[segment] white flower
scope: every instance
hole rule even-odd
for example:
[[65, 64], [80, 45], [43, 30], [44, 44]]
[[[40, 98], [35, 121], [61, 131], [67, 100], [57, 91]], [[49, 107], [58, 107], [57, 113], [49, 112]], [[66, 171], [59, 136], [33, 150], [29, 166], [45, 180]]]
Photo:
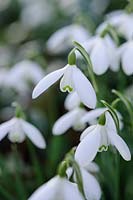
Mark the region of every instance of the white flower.
[[98, 173], [100, 170], [98, 165], [94, 162], [91, 162], [84, 167], [89, 173]]
[[128, 161], [131, 159], [131, 155], [128, 147], [124, 141], [117, 133], [116, 127], [113, 119], [109, 113], [107, 111], [106, 113], [106, 121], [105, 125], [99, 125], [101, 124], [91, 126], [86, 129], [82, 134], [81, 137], [81, 141], [76, 150], [75, 154], [75, 158], [78, 163], [82, 166], [83, 166], [87, 165], [85, 164], [92, 161], [95, 157], [98, 151], [100, 152], [104, 150], [105, 151], [107, 151], [109, 145], [111, 145], [115, 146], [123, 158], [124, 159]]
[[82, 116], [86, 113], [85, 109], [81, 108], [76, 108], [72, 110], [65, 114], [56, 121], [53, 127], [53, 131], [52, 131], [54, 135], [60, 135], [66, 132], [69, 128], [73, 127], [74, 129], [75, 130], [80, 131], [84, 129], [86, 125], [84, 124], [86, 123], [81, 123], [80, 121]]
[[133, 35], [133, 14], [131, 13], [132, 14], [127, 13], [123, 10], [119, 10], [114, 12], [113, 12], [107, 15], [107, 22], [111, 24], [115, 27], [118, 32], [119, 33], [124, 36], [127, 40], [132, 39]]
[[75, 108], [79, 107], [79, 106], [81, 102], [79, 97], [77, 93], [75, 92], [71, 93], [69, 93], [66, 98], [64, 103], [64, 107], [68, 110], [71, 110]]
[[71, 92], [76, 91], [81, 101], [85, 105], [91, 108], [95, 108], [96, 104], [96, 95], [94, 90], [90, 82], [89, 81], [80, 70], [76, 65], [70, 65], [68, 64], [63, 68], [55, 71], [49, 74], [42, 79], [37, 85], [33, 91], [33, 93], [32, 97], [35, 98], [37, 97], [46, 90], [58, 80], [62, 77], [61, 81], [60, 82], [60, 88], [62, 92], [67, 92], [65, 91]]
[[123, 70], [126, 75], [133, 75], [133, 66], [132, 62], [133, 58], [133, 40], [129, 41], [120, 46], [118, 50], [119, 58], [122, 64], [122, 66]]
[[62, 178], [58, 176], [55, 177], [51, 179], [51, 180], [44, 184], [31, 195], [32, 196], [27, 199], [30, 200], [56, 200], [54, 199], [63, 200], [84, 200], [79, 192], [76, 184], [72, 183], [65, 178]]
[[118, 59], [117, 50], [115, 43], [113, 41], [110, 36], [106, 36], [103, 38], [97, 35], [91, 38], [87, 41], [83, 43], [82, 44], [82, 45], [88, 53], [90, 56], [92, 62], [93, 70], [95, 74], [100, 75], [105, 73], [109, 67], [114, 71], [117, 71], [119, 67], [118, 63]]
[[59, 54], [66, 51], [67, 50], [72, 47], [72, 42], [75, 41], [79, 42], [80, 43], [85, 41], [88, 40], [89, 36], [89, 34], [83, 26], [77, 25], [72, 24], [74, 25], [69, 25], [62, 28], [58, 30], [51, 36], [47, 42], [47, 49], [50, 53], [55, 54]]
[[44, 75], [44, 73], [40, 66], [36, 63], [32, 61], [28, 60], [24, 60], [20, 62], [19, 62], [13, 66], [10, 70], [5, 69], [4, 71], [2, 68], [0, 78], [0, 85], [1, 85], [6, 88], [11, 88], [18, 92], [21, 95], [28, 94], [26, 93], [30, 91], [29, 90], [31, 85], [35, 85]]
[[[97, 118], [104, 113], [107, 109], [108, 108], [97, 108], [95, 109], [87, 112], [81, 117], [80, 121], [82, 124], [87, 123], [89, 123], [91, 125], [97, 124]], [[123, 119], [121, 114], [116, 110], [115, 110], [117, 114], [119, 121], [120, 131], [123, 127], [123, 123], [122, 120]]]
[[24, 141], [26, 136], [39, 148], [45, 148], [46, 146], [45, 140], [43, 138], [40, 132], [36, 127], [31, 124], [27, 122], [23, 119], [14, 117], [10, 120], [1, 124], [0, 127], [0, 140], [2, 140], [8, 133], [8, 137], [11, 142], [16, 142], [20, 143]]
[[107, 110], [107, 108], [97, 108], [95, 109], [87, 112], [82, 116], [81, 121], [83, 123], [87, 123], [92, 124], [92, 125], [97, 123], [97, 118]]
[[40, 66], [36, 63], [32, 61], [28, 60], [24, 60], [20, 62], [19, 62], [13, 66], [9, 72], [8, 77], [8, 83], [7, 83], [9, 87], [13, 87], [14, 88], [18, 91], [27, 91], [29, 82], [30, 83], [35, 84], [44, 76], [44, 73]]
[[99, 184], [96, 178], [90, 173], [82, 167], [80, 167], [81, 175], [82, 175], [83, 187], [86, 199], [89, 200], [100, 200], [101, 196], [101, 189]]
[[[82, 178], [83, 188], [86, 199], [87, 200], [99, 200], [101, 196], [101, 189], [99, 184], [97, 180], [94, 175], [90, 174], [93, 173], [97, 173], [99, 170], [99, 168], [97, 164], [93, 162], [90, 163], [84, 167], [81, 167], [80, 165], [80, 170]], [[75, 173], [72, 172], [74, 172], [72, 167], [69, 167], [66, 172], [68, 178], [69, 178], [73, 175], [74, 175], [73, 178], [76, 184], [77, 181]]]
[[[46, 24], [52, 19], [53, 19], [55, 15], [55, 11], [54, 6], [51, 5], [50, 1], [38, 0], [39, 1], [33, 0], [32, 1], [28, 0], [30, 1], [25, 1], [24, 5], [23, 3], [23, 8], [21, 12], [21, 17], [20, 15], [21, 21], [22, 23], [29, 28], [35, 28], [39, 26], [39, 25]], [[45, 9], [45, 13], [44, 11]]]

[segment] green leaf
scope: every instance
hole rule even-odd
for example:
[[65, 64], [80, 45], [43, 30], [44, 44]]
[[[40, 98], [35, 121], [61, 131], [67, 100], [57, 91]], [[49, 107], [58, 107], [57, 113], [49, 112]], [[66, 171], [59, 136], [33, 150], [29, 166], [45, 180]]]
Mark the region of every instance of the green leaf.
[[75, 65], [76, 63], [76, 57], [75, 53], [75, 49], [75, 48], [71, 50], [73, 51], [70, 51], [69, 55], [68, 53], [68, 64], [71, 65]]

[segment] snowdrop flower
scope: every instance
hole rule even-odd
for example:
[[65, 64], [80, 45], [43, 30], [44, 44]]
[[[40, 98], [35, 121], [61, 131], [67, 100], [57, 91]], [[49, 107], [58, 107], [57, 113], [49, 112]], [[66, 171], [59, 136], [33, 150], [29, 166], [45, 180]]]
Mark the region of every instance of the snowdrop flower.
[[29, 87], [28, 88], [28, 83], [31, 83], [36, 84], [44, 75], [44, 73], [40, 66], [36, 63], [32, 61], [28, 60], [24, 60], [14, 65], [11, 69], [8, 75], [9, 76], [8, 81], [8, 86], [14, 88], [18, 91], [27, 91]]
[[92, 161], [95, 157], [98, 151], [100, 152], [103, 151], [107, 151], [109, 145], [114, 145], [124, 159], [128, 161], [131, 159], [131, 155], [129, 149], [127, 145], [124, 141], [117, 133], [116, 127], [113, 119], [109, 113], [107, 111], [105, 114], [105, 118], [106, 120], [104, 125], [99, 124], [88, 127], [82, 134], [81, 137], [81, 141], [76, 150], [75, 154], [75, 158], [78, 163], [82, 166], [83, 166], [87, 165], [85, 164]]
[[46, 146], [45, 140], [43, 138], [39, 130], [34, 126], [23, 119], [15, 117], [10, 120], [1, 124], [0, 127], [0, 140], [2, 140], [7, 134], [9, 140], [14, 143], [15, 142], [20, 143], [24, 141], [26, 136], [32, 141], [34, 145], [35, 145], [39, 148], [45, 148]]
[[[97, 180], [94, 175], [90, 174], [93, 173], [97, 173], [99, 170], [99, 168], [97, 164], [93, 162], [89, 163], [86, 167], [81, 167], [80, 165], [80, 170], [82, 177], [83, 188], [85, 196], [85, 199], [88, 200], [99, 200], [101, 196], [101, 189], [99, 184]], [[75, 182], [77, 182], [75, 173], [73, 173], [73, 168], [69, 167], [66, 172], [68, 178], [70, 179], [70, 178], [73, 174], [73, 178]]]
[[116, 30], [116, 31], [120, 36], [124, 36], [127, 40], [129, 40], [133, 38], [133, 26], [132, 28], [133, 20], [133, 14], [129, 13], [131, 14], [125, 12], [121, 10], [117, 11], [115, 11], [108, 14], [105, 21], [101, 24], [98, 27], [96, 31], [97, 33], [101, 33], [106, 27], [109, 24], [113, 26]]
[[65, 114], [56, 121], [53, 127], [53, 130], [52, 131], [54, 135], [60, 135], [66, 132], [69, 128], [73, 127], [74, 130], [79, 131], [83, 130], [84, 129], [86, 125], [85, 123], [81, 123], [80, 121], [82, 116], [86, 113], [85, 109], [81, 108], [78, 108], [78, 107], [74, 109]]
[[72, 47], [72, 43], [73, 41], [77, 41], [77, 42], [81, 43], [89, 39], [89, 34], [84, 27], [80, 26], [81, 25], [76, 25], [72, 24], [64, 27], [58, 30], [51, 36], [47, 42], [47, 49], [50, 53], [55, 54], [59, 54], [66, 51], [67, 50]]
[[83, 43], [82, 44], [82, 45], [85, 49], [90, 55], [91, 60], [92, 62], [93, 70], [95, 74], [100, 75], [105, 73], [109, 67], [114, 71], [117, 71], [119, 67], [118, 62], [117, 49], [115, 44], [111, 38], [111, 37], [106, 35], [104, 38], [101, 37], [97, 35], [91, 38], [87, 41]]
[[89, 200], [100, 200], [101, 196], [101, 189], [99, 184], [96, 178], [84, 168], [82, 167], [80, 167], [81, 175], [82, 175], [83, 187], [86, 199]]
[[87, 123], [92, 124], [92, 125], [97, 123], [97, 118], [104, 113], [107, 109], [108, 108], [96, 108], [96, 109], [86, 112], [81, 118], [81, 122], [83, 123]]
[[42, 79], [37, 85], [34, 89], [32, 95], [33, 99], [37, 97], [46, 90], [58, 80], [62, 77], [61, 81], [60, 82], [60, 90], [63, 92], [67, 92], [65, 91], [71, 92], [76, 91], [82, 103], [87, 106], [91, 108], [95, 108], [96, 104], [96, 95], [94, 90], [91, 84], [81, 71], [76, 65], [71, 65], [67, 64], [66, 66], [61, 69], [55, 71], [49, 74]]
[[54, 6], [53, 8], [49, 1], [45, 0], [41, 0], [35, 1], [37, 0], [33, 0], [31, 1], [26, 1], [24, 4], [21, 14], [21, 20], [24, 25], [31, 28], [35, 28], [40, 25], [48, 23], [50, 20], [54, 18], [55, 14]]
[[[82, 124], [87, 123], [89, 123], [91, 125], [97, 124], [97, 118], [104, 113], [107, 109], [108, 108], [96, 108], [96, 109], [86, 112], [81, 118], [80, 120]], [[121, 114], [116, 110], [116, 111], [119, 121], [120, 130], [122, 130], [123, 126], [123, 124], [122, 119], [123, 119]]]
[[122, 65], [123, 70], [126, 75], [133, 75], [133, 67], [132, 63], [133, 55], [133, 40], [132, 40], [130, 41], [129, 41], [120, 46], [118, 50], [119, 57]]
[[127, 40], [132, 39], [133, 35], [133, 15], [131, 12], [130, 14], [125, 12], [124, 10], [120, 10], [112, 12], [111, 13], [107, 15], [107, 22], [108, 22], [114, 26], [118, 32], [119, 33], [124, 36]]
[[71, 93], [69, 93], [66, 98], [64, 103], [64, 107], [68, 110], [71, 110], [75, 108], [79, 107], [81, 102], [79, 97], [77, 93], [75, 92]]
[[99, 166], [94, 162], [91, 162], [89, 163], [84, 167], [88, 172], [93, 174], [94, 173], [98, 173], [100, 170]]
[[57, 176], [51, 179], [51, 180], [44, 184], [31, 195], [28, 200], [44, 200], [45, 197], [45, 200], [55, 200], [57, 196], [58, 200], [83, 200], [83, 199], [81, 195], [78, 190], [77, 185], [69, 181], [65, 178], [59, 177], [61, 176]]

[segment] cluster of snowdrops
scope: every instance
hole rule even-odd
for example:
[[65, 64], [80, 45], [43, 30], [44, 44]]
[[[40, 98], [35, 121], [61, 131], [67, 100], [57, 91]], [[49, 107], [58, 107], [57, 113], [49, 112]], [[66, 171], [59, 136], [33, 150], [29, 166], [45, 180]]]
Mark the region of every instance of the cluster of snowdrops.
[[[133, 76], [133, 70], [132, 60], [133, 52], [133, 25], [133, 15], [125, 12], [126, 11], [117, 11], [107, 15], [107, 16], [105, 21], [97, 28], [95, 36], [91, 36], [84, 32], [82, 28], [76, 25], [72, 25], [64, 28], [58, 31], [52, 35], [47, 44], [48, 50], [58, 54], [64, 51], [73, 44], [74, 48], [70, 52], [68, 56], [68, 63], [62, 68], [50, 73], [40, 80], [34, 89], [32, 94], [32, 98], [35, 99], [44, 92], [57, 81], [60, 80], [60, 91], [69, 93], [65, 101], [65, 107], [68, 112], [58, 119], [55, 123], [52, 131], [54, 135], [60, 135], [65, 133], [69, 128], [73, 127], [74, 130], [81, 131], [80, 141], [77, 147], [73, 147], [64, 157], [58, 168], [58, 174], [53, 178], [43, 185], [32, 194], [29, 200], [53, 200], [57, 199], [64, 200], [84, 200], [99, 200], [102, 195], [102, 190], [99, 183], [94, 174], [99, 172], [99, 166], [93, 161], [98, 153], [98, 152], [107, 151], [110, 145], [117, 149], [124, 160], [129, 161], [131, 160], [131, 154], [128, 146], [119, 134], [124, 125], [122, 121], [122, 116], [117, 108], [117, 104], [121, 101], [124, 103], [131, 118], [133, 114], [132, 105], [130, 101], [122, 94], [118, 91], [114, 90], [112, 91], [117, 98], [110, 104], [103, 100], [99, 99], [100, 88], [98, 88], [95, 77], [95, 74], [100, 75], [106, 72], [109, 68], [119, 74], [120, 65], [127, 76]], [[0, 127], [0, 140], [4, 138], [7, 134], [10, 141], [19, 143], [24, 141], [26, 136], [39, 148], [46, 148], [46, 142], [39, 130], [34, 126], [25, 120], [23, 112], [21, 108], [18, 104], [14, 104], [16, 109], [15, 116], [10, 120], [1, 124]], [[82, 59], [85, 59], [88, 74], [83, 73], [79, 66], [75, 63]], [[97, 107], [98, 100], [102, 103], [104, 107]], [[71, 37], [72, 35], [75, 40], [72, 44]], [[120, 37], [124, 38], [123, 43], [121, 43]], [[22, 88], [26, 88], [24, 84]]]

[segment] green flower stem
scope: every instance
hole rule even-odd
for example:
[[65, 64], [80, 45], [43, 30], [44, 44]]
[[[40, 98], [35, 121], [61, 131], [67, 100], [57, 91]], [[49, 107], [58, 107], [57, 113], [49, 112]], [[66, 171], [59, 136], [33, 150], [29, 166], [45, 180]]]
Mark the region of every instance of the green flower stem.
[[78, 163], [75, 161], [74, 156], [74, 148], [71, 150], [70, 150], [68, 154], [67, 153], [65, 160], [67, 164], [68, 162], [68, 166], [72, 167], [76, 176], [76, 177], [78, 188], [82, 195], [84, 199], [85, 200], [86, 200], [83, 187], [83, 183], [82, 176]]
[[36, 177], [37, 185], [39, 185], [44, 182], [42, 171], [37, 157], [34, 147], [30, 142], [31, 141], [27, 141], [28, 150], [29, 150], [30, 157], [33, 167], [34, 172]]
[[93, 85], [96, 92], [97, 94], [98, 90], [98, 87], [96, 83], [95, 77], [93, 71], [92, 63], [90, 58], [87, 52], [86, 51], [78, 42], [74, 41], [75, 48], [77, 49], [84, 58], [86, 61], [88, 65], [88, 69], [87, 67], [90, 77], [91, 80]]
[[24, 186], [20, 172], [20, 166], [21, 168], [19, 160], [19, 154], [17, 149], [17, 145], [15, 144], [13, 144], [12, 149], [14, 154], [16, 165], [16, 172], [15, 176], [16, 180], [16, 190], [18, 194], [19, 199], [22, 200], [28, 199], [27, 198], [26, 191], [24, 187]]
[[119, 119], [116, 112], [113, 107], [106, 102], [107, 101], [102, 100], [101, 101], [105, 107], [107, 107], [109, 112], [110, 112], [111, 115], [115, 123], [116, 127], [119, 133]]
[[117, 45], [119, 45], [119, 38], [115, 29], [111, 24], [108, 24], [105, 28], [100, 35], [103, 39], [108, 33], [110, 35]]
[[119, 192], [120, 188], [120, 157], [118, 153], [115, 155], [115, 167], [116, 171], [115, 180], [115, 189], [116, 187], [115, 193], [115, 197], [114, 195], [115, 199], [115, 200], [119, 200], [119, 196], [120, 190]]

